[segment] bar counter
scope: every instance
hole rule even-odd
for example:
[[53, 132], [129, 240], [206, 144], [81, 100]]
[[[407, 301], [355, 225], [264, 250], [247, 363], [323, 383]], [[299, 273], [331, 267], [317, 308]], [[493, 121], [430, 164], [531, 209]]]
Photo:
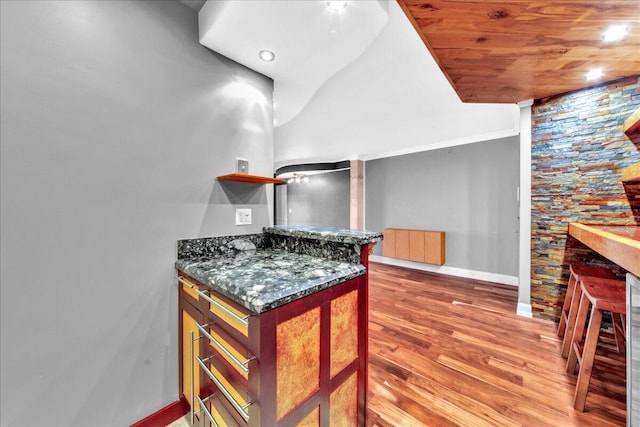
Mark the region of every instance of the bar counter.
[[584, 244], [626, 270], [640, 277], [640, 226], [632, 225], [623, 226], [601, 225], [590, 225], [578, 223], [569, 223], [569, 234]]

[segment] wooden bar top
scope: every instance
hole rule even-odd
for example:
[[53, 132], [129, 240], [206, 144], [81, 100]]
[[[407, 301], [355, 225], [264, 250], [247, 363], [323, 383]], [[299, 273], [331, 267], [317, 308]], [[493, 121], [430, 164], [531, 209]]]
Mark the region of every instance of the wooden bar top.
[[587, 246], [633, 274], [640, 277], [640, 226], [631, 226], [589, 225], [578, 223], [569, 223], [569, 234]]

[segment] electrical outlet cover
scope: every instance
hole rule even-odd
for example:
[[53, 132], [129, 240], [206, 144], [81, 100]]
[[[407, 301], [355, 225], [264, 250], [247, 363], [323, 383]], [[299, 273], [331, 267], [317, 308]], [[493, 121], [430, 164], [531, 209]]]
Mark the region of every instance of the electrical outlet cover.
[[238, 208], [237, 210], [236, 208], [236, 225], [250, 225], [252, 222], [252, 210], [250, 209], [242, 209]]
[[237, 162], [236, 167], [236, 173], [241, 174], [247, 174], [249, 173], [248, 168], [248, 160], [239, 158], [236, 159]]

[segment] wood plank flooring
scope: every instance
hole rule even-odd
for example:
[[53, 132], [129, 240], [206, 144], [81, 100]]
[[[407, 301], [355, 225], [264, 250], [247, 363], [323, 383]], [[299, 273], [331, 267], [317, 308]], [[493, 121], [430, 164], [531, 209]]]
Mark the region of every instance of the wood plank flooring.
[[370, 263], [368, 426], [375, 426], [555, 426], [624, 426], [626, 421], [625, 358], [616, 352], [613, 340], [599, 347], [584, 414], [573, 410], [572, 405], [575, 377], [565, 373], [565, 360], [560, 356], [561, 342], [556, 334], [556, 324], [550, 321], [524, 318], [516, 315], [517, 287], [423, 272], [375, 263]]

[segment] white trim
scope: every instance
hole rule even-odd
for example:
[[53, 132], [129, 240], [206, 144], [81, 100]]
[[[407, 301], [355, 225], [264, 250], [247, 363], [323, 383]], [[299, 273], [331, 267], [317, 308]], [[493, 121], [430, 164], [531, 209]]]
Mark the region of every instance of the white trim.
[[441, 266], [416, 262], [381, 256], [373, 255], [369, 257], [370, 261], [425, 271], [454, 276], [486, 281], [514, 286], [518, 286], [518, 277], [493, 273], [446, 266]]
[[519, 150], [520, 178], [519, 229], [519, 288], [518, 292], [519, 312], [520, 314], [520, 305], [524, 306], [529, 306], [529, 311], [531, 311], [531, 203], [531, 157], [532, 135], [531, 125], [532, 121], [531, 114], [532, 116], [531, 107], [534, 100], [528, 100], [519, 103], [520, 109], [520, 143]]
[[[312, 163], [335, 162], [345, 160], [359, 160], [366, 161], [397, 156], [422, 152], [439, 149], [474, 143], [490, 141], [519, 135], [521, 129], [517, 128], [513, 128], [479, 135], [442, 141], [390, 151], [382, 153], [360, 154], [354, 154], [338, 159], [331, 157], [323, 157], [290, 159], [280, 162], [274, 162], [275, 169], [289, 165], [307, 163]], [[517, 109], [514, 114], [519, 115], [519, 111]]]
[[369, 154], [358, 156], [360, 160], [366, 161], [415, 153], [445, 148], [474, 143], [487, 141], [519, 135], [520, 129], [510, 129], [506, 130], [468, 137], [461, 138], [405, 148], [382, 153]]
[[366, 229], [366, 162], [362, 160], [362, 168], [363, 184], [362, 188], [363, 194], [362, 211], [363, 209], [362, 216], [362, 226], [365, 231]]
[[532, 308], [531, 304], [522, 303], [518, 302], [517, 309], [516, 313], [517, 315], [529, 318], [533, 318], [532, 312]]

